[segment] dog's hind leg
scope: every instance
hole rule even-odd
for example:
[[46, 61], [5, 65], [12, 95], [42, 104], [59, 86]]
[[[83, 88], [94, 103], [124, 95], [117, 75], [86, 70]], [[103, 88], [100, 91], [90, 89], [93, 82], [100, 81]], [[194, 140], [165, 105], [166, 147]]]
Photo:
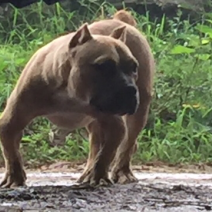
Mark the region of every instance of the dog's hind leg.
[[126, 135], [126, 129], [125, 124], [121, 117], [112, 116], [110, 117], [105, 117], [100, 120], [95, 121], [91, 123], [88, 127], [90, 138], [90, 152], [86, 167], [82, 175], [77, 182], [82, 184], [94, 186], [101, 185], [107, 185], [113, 183], [109, 178], [108, 173], [110, 165], [115, 156], [117, 148]]
[[122, 142], [117, 152], [117, 154], [113, 163], [112, 172], [112, 179], [114, 182], [122, 184], [127, 183], [136, 182], [137, 180], [133, 173], [131, 169], [131, 159], [132, 155], [136, 152], [137, 148], [137, 137], [141, 131], [144, 127], [146, 123], [148, 115], [151, 96], [147, 96], [142, 99], [139, 107], [138, 110], [134, 115], [130, 116], [126, 116], [125, 118], [128, 130], [128, 138], [126, 141]]
[[7, 105], [0, 119], [0, 133], [1, 147], [3, 154], [5, 162], [5, 166], [6, 172], [4, 178], [0, 184], [0, 187], [9, 187], [24, 186], [26, 179], [26, 175], [24, 171], [22, 163], [22, 159], [19, 150], [20, 143], [22, 136], [22, 131], [28, 123], [32, 120], [32, 116], [30, 116], [29, 109], [25, 104], [16, 98], [13, 98], [16, 95], [12, 95], [12, 97], [8, 100]]

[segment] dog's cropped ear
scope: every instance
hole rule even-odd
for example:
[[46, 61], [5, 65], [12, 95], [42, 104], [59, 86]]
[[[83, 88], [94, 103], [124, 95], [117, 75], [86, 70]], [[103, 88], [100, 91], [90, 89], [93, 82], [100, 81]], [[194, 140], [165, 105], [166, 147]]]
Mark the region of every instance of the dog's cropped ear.
[[110, 35], [112, 37], [116, 39], [118, 39], [125, 43], [126, 41], [126, 26], [120, 26], [122, 27], [115, 28]]
[[86, 23], [84, 24], [76, 31], [74, 36], [72, 38], [69, 44], [69, 47], [70, 49], [75, 47], [79, 45], [81, 45], [92, 39], [92, 36], [88, 28], [88, 24]]

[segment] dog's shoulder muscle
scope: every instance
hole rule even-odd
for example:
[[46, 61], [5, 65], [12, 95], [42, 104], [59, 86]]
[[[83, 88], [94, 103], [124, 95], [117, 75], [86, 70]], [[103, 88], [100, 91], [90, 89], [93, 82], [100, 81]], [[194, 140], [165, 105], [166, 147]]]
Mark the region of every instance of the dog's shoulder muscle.
[[65, 82], [68, 78], [71, 67], [70, 63], [68, 59], [68, 47], [69, 39], [70, 41], [72, 35], [68, 34], [57, 38], [44, 46], [37, 50], [28, 62], [25, 67], [19, 79], [20, 84], [24, 85], [36, 80], [44, 83], [51, 87], [53, 89], [58, 87], [65, 83]]

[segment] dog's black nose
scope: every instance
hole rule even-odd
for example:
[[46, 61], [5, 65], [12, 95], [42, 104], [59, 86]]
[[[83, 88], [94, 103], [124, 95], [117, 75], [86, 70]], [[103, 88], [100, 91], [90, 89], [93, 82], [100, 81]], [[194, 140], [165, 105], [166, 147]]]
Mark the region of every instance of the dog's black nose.
[[134, 86], [130, 85], [131, 86], [127, 86], [124, 90], [123, 93], [127, 94], [125, 95], [127, 96], [131, 97], [129, 96], [135, 96], [137, 92], [137, 90]]
[[121, 102], [121, 107], [124, 112], [130, 115], [134, 114], [137, 108], [138, 102], [137, 96], [136, 93], [137, 95], [137, 90], [135, 86], [133, 85], [129, 85], [123, 89], [122, 92], [122, 96], [120, 100]]

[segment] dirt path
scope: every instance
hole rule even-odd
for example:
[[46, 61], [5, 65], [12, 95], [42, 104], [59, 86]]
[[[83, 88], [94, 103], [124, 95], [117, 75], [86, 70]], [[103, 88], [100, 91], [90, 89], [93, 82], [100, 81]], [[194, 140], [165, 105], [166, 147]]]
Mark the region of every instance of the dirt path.
[[[184, 173], [178, 173], [180, 168], [172, 167], [160, 168], [152, 167], [148, 169], [149, 166], [140, 166], [134, 167], [135, 173], [139, 180], [139, 183], [124, 185], [116, 185], [107, 188], [85, 189], [75, 190], [70, 187], [80, 174], [79, 171], [73, 168], [68, 173], [65, 167], [69, 166], [64, 162], [61, 169], [61, 163], [50, 166], [48, 170], [27, 171], [28, 175], [28, 179], [27, 183], [28, 187], [15, 189], [0, 189], [0, 212], [6, 211], [10, 212], [25, 211], [61, 211], [98, 212], [111, 212], [146, 211], [161, 211], [165, 212], [182, 211], [190, 212], [201, 211], [212, 211], [212, 173], [209, 168], [207, 172], [200, 169], [184, 169]], [[4, 176], [1, 172], [0, 177]], [[81, 169], [84, 167], [77, 167]]]

